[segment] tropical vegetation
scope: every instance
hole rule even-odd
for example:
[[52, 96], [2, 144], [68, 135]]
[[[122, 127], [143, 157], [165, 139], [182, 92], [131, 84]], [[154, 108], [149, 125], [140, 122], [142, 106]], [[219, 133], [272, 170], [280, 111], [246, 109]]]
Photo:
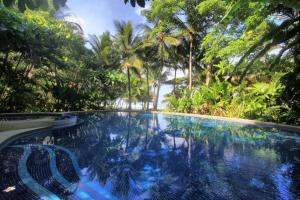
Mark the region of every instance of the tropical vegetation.
[[[0, 0], [0, 112], [66, 111], [77, 110], [93, 110], [120, 107], [125, 103], [127, 108], [132, 109], [132, 103], [141, 103], [144, 110], [159, 109], [158, 103], [162, 84], [173, 84], [173, 89], [165, 98], [168, 111], [183, 112], [254, 119], [295, 124], [300, 124], [300, 2], [296, 0], [271, 0], [267, 1], [253, 0], [166, 0], [162, 1], [128, 0], [123, 1], [134, 6], [148, 7], [141, 13], [147, 19], [147, 24], [135, 25], [131, 22], [115, 21], [116, 34], [106, 32], [99, 36], [93, 35], [85, 39], [82, 28], [78, 24], [65, 21], [57, 17], [56, 12], [67, 3], [66, 0], [53, 1], [39, 0]], [[178, 77], [178, 71], [183, 71], [187, 77]]]

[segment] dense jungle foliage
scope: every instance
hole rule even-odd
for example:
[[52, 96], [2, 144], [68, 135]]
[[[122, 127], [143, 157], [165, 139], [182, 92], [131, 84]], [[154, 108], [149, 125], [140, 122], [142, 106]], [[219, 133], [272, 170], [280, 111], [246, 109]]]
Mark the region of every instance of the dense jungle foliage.
[[[121, 99], [126, 101], [130, 110], [132, 102], [141, 102], [144, 110], [152, 109], [149, 103], [153, 103], [153, 109], [157, 111], [159, 94], [162, 84], [173, 84], [173, 91], [165, 97], [168, 111], [184, 112], [255, 119], [293, 124], [300, 124], [300, 1], [296, 0], [242, 0], [166, 0], [162, 1], [124, 0], [134, 6], [145, 6], [147, 2], [150, 6], [143, 10], [143, 15], [147, 20], [147, 24], [135, 26], [130, 22], [115, 21], [116, 33], [113, 35], [107, 32], [99, 36], [90, 36], [87, 40], [83, 35], [83, 30], [76, 24], [58, 18], [55, 13], [68, 2], [64, 0], [2, 0], [0, 4], [0, 112], [13, 112], [88, 110], [122, 106]], [[187, 78], [177, 77], [179, 71], [187, 72]], [[169, 81], [171, 75], [175, 76]]]

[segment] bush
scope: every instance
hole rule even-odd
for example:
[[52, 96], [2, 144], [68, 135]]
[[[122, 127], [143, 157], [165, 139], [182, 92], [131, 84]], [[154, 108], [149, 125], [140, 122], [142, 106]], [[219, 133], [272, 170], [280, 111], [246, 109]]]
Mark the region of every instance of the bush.
[[210, 84], [209, 86], [203, 85], [191, 91], [187, 89], [183, 90], [176, 95], [170, 94], [167, 99], [168, 110], [178, 112], [195, 113], [207, 115], [235, 117], [271, 121], [279, 121], [282, 108], [278, 103], [278, 97], [283, 88], [278, 79], [274, 78], [271, 82], [267, 83], [261, 82], [256, 83], [249, 87], [242, 85], [235, 87], [226, 82], [217, 81]]

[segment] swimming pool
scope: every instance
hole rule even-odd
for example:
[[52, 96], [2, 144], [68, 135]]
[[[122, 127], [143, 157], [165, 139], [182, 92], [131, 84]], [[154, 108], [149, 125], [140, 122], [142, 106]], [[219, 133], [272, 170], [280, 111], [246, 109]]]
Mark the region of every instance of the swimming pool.
[[142, 113], [107, 112], [101, 113], [80, 114], [78, 118], [83, 119], [83, 123], [71, 127], [55, 129], [48, 128], [35, 131], [15, 138], [5, 143], [0, 152], [0, 199], [48, 199], [52, 200], [61, 199], [163, 199], [271, 199], [300, 199], [300, 134], [245, 125], [238, 123], [191, 117], [158, 114]]

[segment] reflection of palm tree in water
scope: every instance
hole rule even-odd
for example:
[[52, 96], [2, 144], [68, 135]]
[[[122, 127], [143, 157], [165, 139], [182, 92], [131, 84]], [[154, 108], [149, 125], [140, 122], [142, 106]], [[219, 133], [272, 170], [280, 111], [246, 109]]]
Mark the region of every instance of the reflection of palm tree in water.
[[[105, 183], [110, 176], [112, 167], [117, 164], [115, 160], [116, 156], [121, 152], [118, 148], [120, 145], [121, 141], [117, 139], [118, 140], [111, 141], [107, 138], [103, 138], [99, 143], [92, 148], [90, 152], [93, 156], [91, 161], [92, 161], [88, 168], [89, 175], [91, 179], [97, 178], [100, 182]], [[102, 137], [107, 137], [104, 133]]]
[[125, 152], [127, 152], [129, 144], [129, 140], [131, 128], [131, 114], [129, 111], [128, 116], [127, 131], [126, 141]]
[[125, 158], [122, 162], [118, 163], [114, 168], [112, 168], [111, 172], [113, 187], [113, 193], [114, 193], [118, 194], [124, 198], [126, 198], [130, 199], [129, 193], [135, 194], [139, 192], [139, 188], [136, 186], [137, 184], [135, 181], [139, 174], [138, 173], [133, 167], [131, 163]]

